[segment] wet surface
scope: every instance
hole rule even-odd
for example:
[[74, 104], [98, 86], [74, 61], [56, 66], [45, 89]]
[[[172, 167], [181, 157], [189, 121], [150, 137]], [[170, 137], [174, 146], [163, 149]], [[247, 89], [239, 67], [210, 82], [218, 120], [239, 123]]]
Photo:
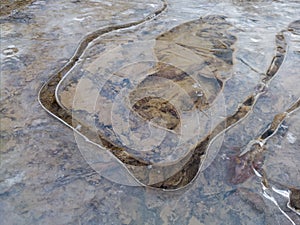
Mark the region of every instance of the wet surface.
[[[125, 2], [89, 1], [35, 1], [23, 9], [15, 10], [10, 16], [1, 16], [1, 137], [0, 214], [5, 224], [51, 223], [62, 224], [299, 224], [299, 146], [299, 104], [300, 22], [298, 18], [300, 7], [298, 1], [257, 1], [253, 2], [227, 1], [222, 3], [190, 1], [187, 5], [176, 1], [163, 2], [155, 1], [145, 4], [141, 1]], [[51, 114], [46, 113], [37, 101], [41, 87], [40, 102]]]
[[0, 12], [0, 16], [8, 15], [9, 14], [14, 12], [12, 11], [17, 11], [21, 9], [32, 2], [34, 1], [32, 0], [16, 0], [12, 1], [8, 0], [3, 0], [2, 2], [1, 0]]

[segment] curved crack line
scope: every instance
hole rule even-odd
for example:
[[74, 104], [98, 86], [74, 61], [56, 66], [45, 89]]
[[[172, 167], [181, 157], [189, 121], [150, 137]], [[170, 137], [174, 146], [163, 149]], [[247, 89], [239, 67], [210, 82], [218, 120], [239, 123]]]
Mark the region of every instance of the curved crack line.
[[256, 69], [244, 60], [243, 58], [238, 57], [236, 58], [248, 67], [253, 71], [258, 74], [263, 74], [258, 70]]
[[[197, 144], [194, 150], [190, 159], [183, 167], [183, 169], [163, 182], [160, 182], [151, 186], [159, 188], [170, 189], [178, 189], [187, 185], [193, 181], [197, 176], [200, 171], [201, 163], [201, 159], [205, 160], [205, 154], [207, 150], [211, 144], [218, 136], [232, 127], [236, 125], [246, 118], [252, 110], [260, 95], [264, 93], [265, 89], [274, 77], [282, 64], [284, 60], [287, 49], [287, 44], [284, 35], [285, 29], [276, 35], [276, 53], [272, 60], [272, 61], [260, 85], [258, 92], [247, 97], [234, 114], [228, 117], [217, 125], [212, 131], [212, 132]], [[296, 108], [300, 103], [296, 102], [288, 111]], [[282, 122], [281, 113], [276, 118]], [[272, 124], [270, 128], [275, 130], [276, 124]], [[189, 179], [182, 179], [182, 177], [189, 175]], [[177, 179], [177, 183], [173, 181]]]
[[[285, 210], [283, 210], [273, 195], [274, 192], [282, 196], [287, 199], [286, 207], [300, 216], [300, 212], [295, 202], [297, 199], [300, 192], [298, 189], [291, 187], [287, 187], [279, 183], [268, 178], [267, 174], [263, 168], [261, 163], [255, 162], [260, 159], [263, 153], [267, 150], [266, 145], [269, 139], [273, 137], [278, 131], [280, 127], [287, 117], [288, 117], [296, 111], [300, 109], [300, 97], [298, 100], [292, 104], [289, 108], [282, 112], [275, 115], [272, 121], [266, 129], [256, 139], [249, 142], [244, 151], [240, 154], [238, 158], [242, 162], [242, 166], [241, 170], [247, 171], [249, 167], [254, 175], [258, 177], [260, 181], [262, 189], [262, 195], [273, 203], [280, 211], [292, 224], [296, 224], [293, 220], [287, 213]], [[282, 190], [276, 188], [275, 186], [279, 186], [283, 188]]]
[[[114, 145], [100, 135], [92, 132], [86, 127], [81, 124], [72, 117], [69, 112], [62, 110], [57, 102], [55, 94], [57, 85], [68, 73], [76, 64], [76, 63], [84, 53], [90, 43], [102, 35], [113, 31], [136, 26], [152, 19], [162, 13], [167, 7], [166, 0], [162, 0], [163, 6], [153, 13], [141, 20], [125, 24], [111, 26], [102, 28], [88, 35], [80, 42], [79, 46], [73, 56], [64, 67], [55, 74], [48, 82], [44, 84], [39, 93], [39, 102], [46, 111], [72, 129], [83, 137], [89, 142], [95, 144], [93, 141], [100, 138], [103, 144], [116, 158], [120, 162], [135, 166], [149, 166], [151, 163], [135, 158], [118, 146]], [[267, 71], [266, 76], [262, 81], [263, 85], [259, 92], [248, 97], [241, 105], [234, 114], [228, 117], [217, 125], [210, 134], [206, 136], [203, 140], [199, 141], [189, 156], [184, 159], [185, 162], [181, 170], [172, 176], [162, 182], [150, 185], [151, 187], [176, 190], [183, 187], [192, 182], [200, 171], [201, 163], [207, 149], [216, 137], [238, 123], [247, 116], [252, 109], [260, 95], [264, 90], [264, 88], [274, 76], [283, 62], [286, 50], [286, 43], [282, 30], [276, 37], [277, 53]], [[128, 168], [126, 168], [128, 171], [141, 185], [146, 186], [131, 174]], [[80, 126], [80, 132], [77, 130]]]
[[[276, 134], [278, 130], [286, 118], [291, 114], [300, 108], [300, 99], [299, 99], [291, 105], [287, 110], [281, 113], [276, 114], [267, 129], [265, 129], [262, 133], [257, 139], [250, 142], [248, 144], [245, 148], [245, 150], [238, 156], [242, 157], [244, 155], [248, 153], [252, 154], [252, 158], [254, 158], [254, 155], [260, 152], [261, 152], [261, 150], [266, 144], [269, 139]], [[260, 150], [252, 148], [253, 146], [258, 144], [260, 146]]]
[[[100, 137], [90, 132], [88, 127], [85, 126], [71, 116], [71, 113], [61, 108], [57, 99], [56, 92], [56, 88], [59, 83], [68, 73], [76, 64], [84, 53], [88, 46], [90, 44], [97, 38], [103, 35], [114, 31], [132, 27], [139, 25], [154, 18], [159, 15], [166, 10], [167, 6], [166, 0], [161, 0], [162, 6], [154, 12], [141, 20], [129, 23], [117, 25], [109, 26], [100, 29], [87, 35], [83, 39], [79, 44], [79, 46], [69, 61], [53, 76], [42, 87], [39, 93], [38, 98], [39, 102], [44, 109], [50, 114], [69, 127], [91, 142], [92, 142]], [[119, 151], [121, 153], [123, 158], [127, 159], [134, 165], [139, 165], [143, 166], [148, 164], [142, 160], [136, 159], [125, 153], [121, 151], [121, 147], [116, 146], [109, 144], [108, 145], [109, 141], [100, 136], [101, 141], [103, 142], [105, 147], [112, 149], [112, 153], [118, 158]], [[82, 135], [80, 131], [79, 133], [77, 129], [78, 126], [87, 135]]]
[[250, 142], [246, 149], [249, 151], [244, 151], [240, 156], [245, 158], [251, 164], [251, 168], [253, 172], [260, 180], [262, 188], [262, 195], [276, 205], [282, 214], [294, 225], [297, 225], [293, 220], [280, 206], [276, 199], [272, 193], [274, 192], [282, 196], [287, 199], [286, 207], [300, 216], [299, 207], [297, 210], [295, 201], [292, 197], [299, 195], [300, 191], [292, 187], [288, 187], [288, 191], [278, 189], [274, 186], [269, 183], [274, 183], [278, 185], [282, 186], [287, 190], [287, 187], [277, 182], [271, 181], [267, 176], [267, 174], [264, 169], [255, 165], [255, 158], [260, 154], [267, 150], [266, 145], [268, 140], [277, 133], [280, 127], [286, 118], [296, 111], [300, 109], [300, 98], [291, 105], [288, 109], [281, 113], [275, 115], [272, 122], [264, 132], [257, 139], [252, 142]]

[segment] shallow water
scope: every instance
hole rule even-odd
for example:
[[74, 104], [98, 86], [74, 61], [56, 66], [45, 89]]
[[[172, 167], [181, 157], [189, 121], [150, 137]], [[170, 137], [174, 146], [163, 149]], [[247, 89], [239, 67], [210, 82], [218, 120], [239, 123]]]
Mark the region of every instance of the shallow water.
[[[147, 21], [141, 21], [162, 7], [161, 2], [155, 1], [145, 4], [141, 1], [35, 1], [30, 5], [5, 17], [1, 17], [1, 113], [1, 130], [0, 213], [6, 224], [48, 223], [65, 224], [299, 224], [299, 204], [296, 198], [300, 188], [299, 147], [299, 93], [300, 34], [299, 21], [300, 4], [296, 1], [224, 1], [220, 4], [216, 1], [168, 1], [166, 9]], [[77, 133], [43, 111], [37, 100], [40, 88], [52, 76], [57, 76], [59, 71], [65, 76], [60, 83], [55, 85], [58, 106], [46, 105], [53, 114], [60, 116], [78, 131]], [[228, 38], [220, 39], [219, 33], [224, 34], [224, 25], [219, 27], [219, 19], [207, 19], [213, 16], [226, 21], [233, 45], [232, 63], [218, 63], [218, 58], [212, 56], [212, 42], [225, 43]], [[122, 161], [123, 155], [107, 150], [109, 146], [96, 136], [97, 131], [110, 142], [125, 149], [136, 158], [143, 159], [143, 165], [131, 164], [132, 158]], [[60, 70], [72, 56], [81, 40], [86, 43], [84, 52], [79, 55], [80, 59], [69, 68]], [[102, 28], [137, 22], [142, 23], [87, 38], [88, 34]], [[170, 39], [162, 40], [157, 37], [179, 26], [179, 32], [173, 32], [180, 47], [174, 45]], [[181, 25], [190, 21], [197, 21], [200, 17], [204, 18], [203, 26], [188, 29]], [[177, 81], [169, 77], [165, 71], [174, 71], [184, 78]], [[188, 33], [202, 30], [200, 42], [191, 38]], [[163, 99], [168, 99], [164, 102], [167, 112], [159, 111]], [[206, 31], [209, 36], [217, 35], [215, 39], [202, 39]], [[71, 111], [72, 118], [62, 116], [64, 111]], [[201, 107], [196, 108], [194, 92], [201, 95], [195, 98]], [[215, 69], [203, 67], [211, 57], [210, 65]], [[152, 79], [150, 75], [156, 71], [162, 74]], [[201, 151], [201, 162], [197, 157], [197, 146]], [[208, 100], [207, 106], [203, 102], [203, 93]], [[185, 167], [187, 162], [196, 162], [190, 167]], [[284, 60], [275, 60], [280, 56], [283, 51]], [[87, 141], [79, 134], [83, 134], [93, 142]], [[168, 192], [160, 189], [181, 189]], [[172, 97], [177, 91], [182, 94], [177, 97]], [[120, 161], [130, 164], [125, 168]], [[141, 187], [147, 184], [156, 188]]]

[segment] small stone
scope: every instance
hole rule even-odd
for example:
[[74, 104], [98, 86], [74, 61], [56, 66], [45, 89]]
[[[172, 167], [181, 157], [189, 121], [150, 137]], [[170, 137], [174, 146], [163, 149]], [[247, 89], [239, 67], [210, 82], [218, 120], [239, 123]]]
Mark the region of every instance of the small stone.
[[295, 143], [297, 139], [294, 135], [295, 134], [293, 134], [290, 132], [287, 133], [287, 138], [289, 142], [289, 143], [294, 144]]

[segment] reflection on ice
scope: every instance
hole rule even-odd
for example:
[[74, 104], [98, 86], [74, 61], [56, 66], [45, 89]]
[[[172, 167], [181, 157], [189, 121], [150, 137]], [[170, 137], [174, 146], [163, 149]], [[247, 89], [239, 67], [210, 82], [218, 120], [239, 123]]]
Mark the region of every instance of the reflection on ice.
[[[299, 190], [299, 182], [295, 163], [299, 162], [295, 152], [298, 147], [299, 130], [292, 130], [289, 124], [284, 145], [274, 144], [280, 135], [281, 129], [292, 116], [291, 106], [299, 98], [297, 69], [299, 62], [299, 21], [296, 20], [293, 6], [283, 7], [280, 2], [250, 2], [230, 1], [220, 4], [210, 1], [199, 7], [199, 1], [193, 1], [183, 6], [181, 2], [173, 1], [166, 12], [163, 6], [146, 18], [128, 25], [121, 20], [116, 19], [116, 26], [91, 33], [81, 42], [76, 54], [65, 68], [45, 86], [41, 93], [41, 103], [53, 114], [74, 128], [80, 150], [90, 165], [103, 176], [115, 182], [135, 186], [147, 186], [164, 189], [179, 189], [190, 185], [191, 192], [202, 188], [203, 183], [212, 193], [224, 193], [224, 204], [230, 204], [231, 199], [245, 199], [261, 211], [266, 211], [269, 205], [264, 203], [250, 179], [257, 179], [263, 183], [263, 187], [278, 193], [275, 184], [279, 183], [283, 190]], [[263, 195], [274, 203], [284, 217], [277, 220], [294, 223], [294, 219], [276, 195]], [[120, 17], [131, 17], [136, 14], [140, 15], [138, 10], [120, 7]], [[289, 203], [290, 207], [296, 210], [294, 194]], [[71, 17], [84, 23], [88, 16], [80, 17]], [[279, 149], [289, 149], [289, 153], [280, 153]], [[104, 5], [98, 6], [105, 8], [107, 4], [97, 1], [92, 2]], [[93, 8], [85, 12], [93, 17]], [[117, 14], [110, 12], [111, 18], [118, 18]], [[151, 8], [157, 8], [156, 4], [148, 3]], [[279, 163], [283, 159], [276, 170], [273, 162]]]

